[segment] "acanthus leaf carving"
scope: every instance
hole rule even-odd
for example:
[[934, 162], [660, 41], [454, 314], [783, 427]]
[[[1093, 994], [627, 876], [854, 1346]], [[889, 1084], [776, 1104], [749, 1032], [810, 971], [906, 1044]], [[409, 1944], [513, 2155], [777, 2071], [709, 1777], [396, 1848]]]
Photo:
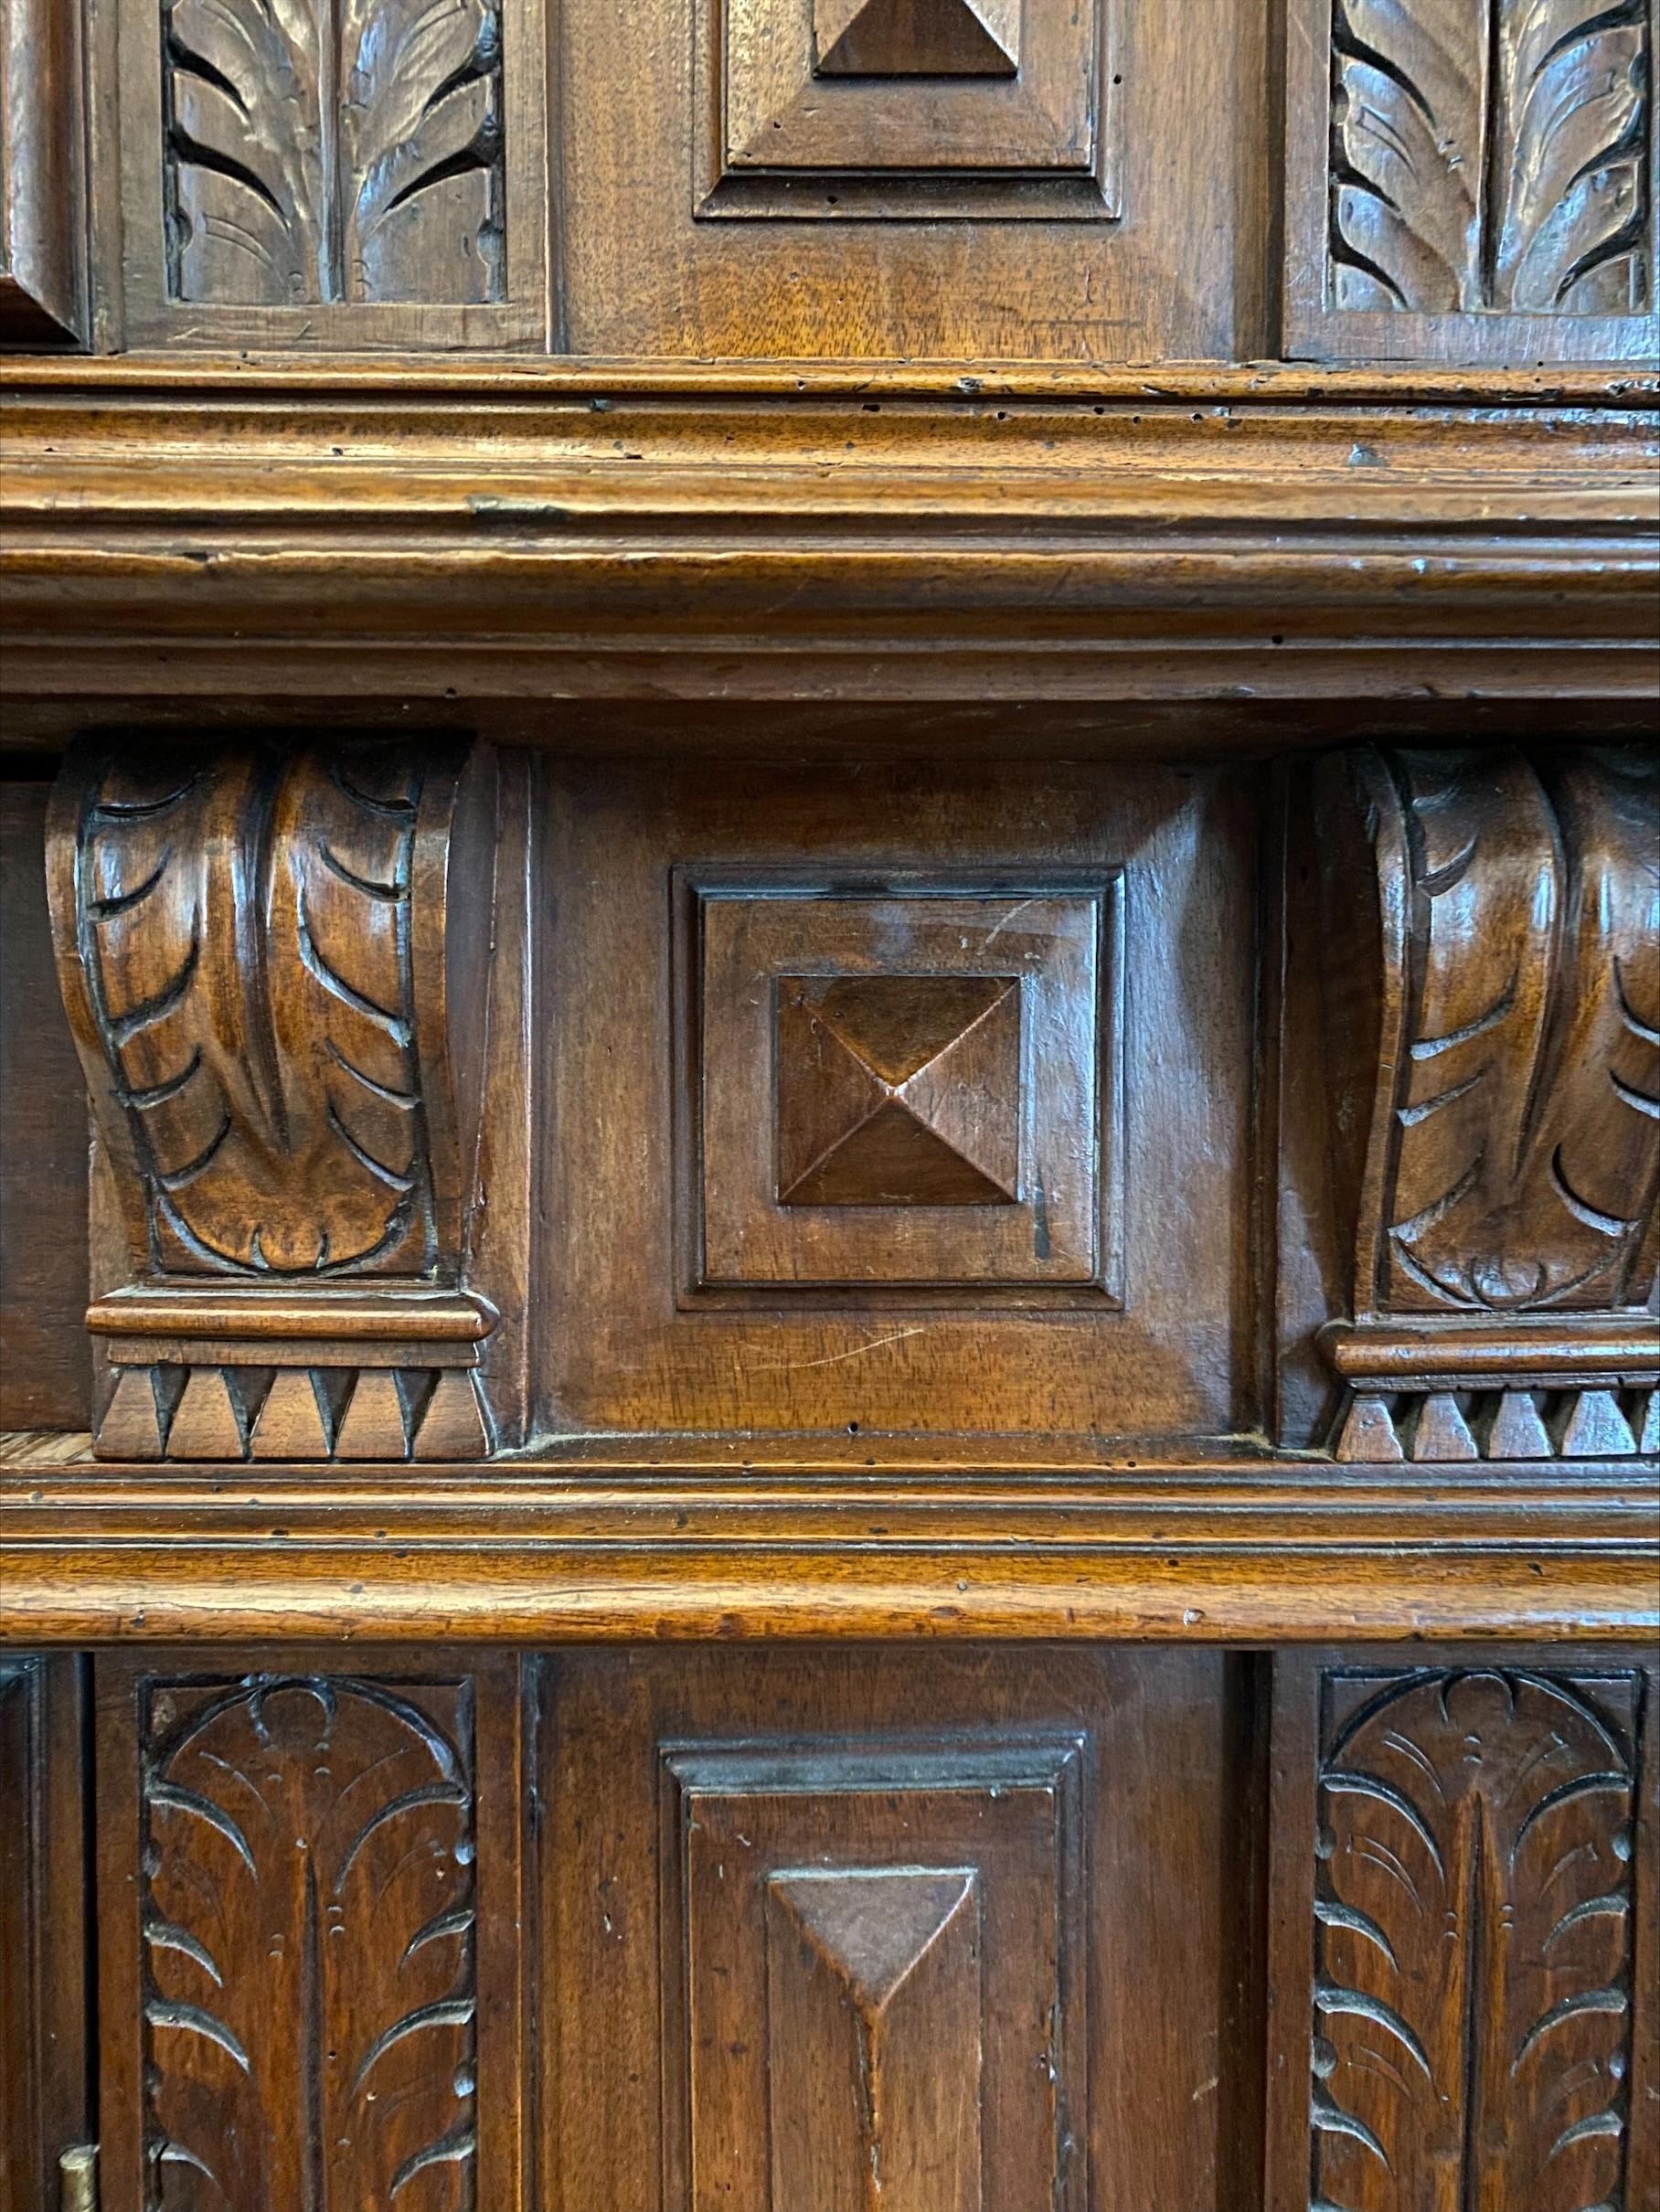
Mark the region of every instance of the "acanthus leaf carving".
[[144, 1767], [144, 1951], [147, 2212], [202, 2212], [227, 2205], [274, 2212], [471, 2212], [474, 2200], [476, 2007], [471, 1691], [467, 1683], [407, 1686], [322, 1676], [259, 1675], [229, 1683], [152, 1685]]
[[[1636, 1692], [1631, 1675], [1592, 1686], [1510, 1670], [1422, 1673], [1361, 1686], [1356, 1709], [1327, 1721], [1319, 1780], [1312, 2081], [1312, 2202], [1323, 2212], [1459, 2212], [1476, 2204], [1573, 2212], [1623, 2204], [1631, 2034], [1633, 1751], [1626, 1727]], [[1592, 1696], [1604, 1691], [1622, 1719], [1599, 1710]]]
[[1503, 1314], [1609, 1312], [1645, 1300], [1660, 1164], [1660, 770], [1639, 754], [1609, 750], [1534, 760], [1519, 752], [1360, 755], [1354, 778], [1376, 865], [1379, 974], [1375, 1087], [1360, 1202], [1357, 1313]]
[[451, 754], [398, 746], [250, 744], [164, 751], [89, 747], [70, 755], [55, 833], [54, 899], [66, 994], [127, 1198], [135, 1264], [154, 1274], [235, 1273], [269, 1279], [331, 1276], [353, 1271], [425, 1276], [455, 1247], [452, 1113], [442, 980], [422, 958], [434, 899], [442, 941], [442, 893], [423, 877], [420, 855], [426, 824], [448, 821], [458, 762]]
[[1622, 313], [1642, 308], [1650, 284], [1646, 152], [1651, 122], [1650, 37], [1647, 0], [1463, 0], [1430, 6], [1401, 0], [1337, 0], [1333, 20], [1329, 251], [1336, 307], [1449, 313]]
[[501, 20], [490, 0], [169, 0], [165, 34], [170, 285], [175, 298], [228, 304], [277, 305], [399, 300], [490, 301], [503, 297]]

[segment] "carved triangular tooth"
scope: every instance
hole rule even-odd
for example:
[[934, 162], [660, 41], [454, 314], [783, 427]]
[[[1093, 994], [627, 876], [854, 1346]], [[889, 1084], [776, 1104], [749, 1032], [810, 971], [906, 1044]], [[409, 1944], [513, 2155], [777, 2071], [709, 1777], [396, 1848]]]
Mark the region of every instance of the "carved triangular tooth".
[[335, 1438], [335, 1458], [344, 1461], [400, 1461], [407, 1456], [408, 1441], [404, 1404], [393, 1369], [360, 1369]]
[[1587, 1390], [1569, 1394], [1558, 1419], [1557, 1449], [1562, 1458], [1587, 1459], [1634, 1456], [1638, 1444], [1612, 1390]]
[[1660, 1456], [1660, 1386], [1648, 1390], [1644, 1407], [1639, 1440], [1639, 1451], [1645, 1456]]
[[1409, 1455], [1416, 1462], [1438, 1462], [1474, 1461], [1481, 1457], [1477, 1444], [1454, 1396], [1450, 1393], [1437, 1392], [1424, 1395], [1411, 1423]]
[[1361, 1464], [1400, 1463], [1407, 1458], [1386, 1399], [1377, 1395], [1360, 1395], [1354, 1399], [1346, 1415], [1335, 1447], [1335, 1456], [1340, 1462]]
[[471, 1462], [487, 1457], [490, 1448], [486, 1420], [476, 1375], [468, 1369], [442, 1370], [415, 1434], [412, 1458], [421, 1462]]
[[1500, 1461], [1529, 1461], [1553, 1458], [1554, 1450], [1533, 1392], [1526, 1389], [1509, 1389], [1497, 1392], [1490, 1417], [1481, 1429], [1484, 1457]]
[[115, 1388], [97, 1432], [95, 1455], [101, 1459], [144, 1462], [160, 1461], [165, 1453], [163, 1426], [157, 1403], [153, 1369], [125, 1367], [116, 1371]]
[[327, 1460], [331, 1454], [325, 1404], [311, 1371], [299, 1368], [281, 1369], [271, 1383], [251, 1430], [250, 1454], [256, 1460], [314, 1462]]
[[239, 1462], [245, 1454], [246, 1440], [239, 1407], [233, 1398], [226, 1372], [218, 1367], [192, 1367], [167, 1436], [167, 1455], [170, 1459], [197, 1462]]

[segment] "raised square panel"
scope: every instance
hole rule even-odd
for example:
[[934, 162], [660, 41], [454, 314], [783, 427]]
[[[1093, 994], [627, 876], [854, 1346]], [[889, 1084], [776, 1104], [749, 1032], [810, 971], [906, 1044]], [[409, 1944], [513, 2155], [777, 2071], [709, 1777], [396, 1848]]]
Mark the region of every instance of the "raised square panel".
[[701, 1102], [692, 1288], [712, 1290], [872, 1283], [951, 1287], [1066, 1286], [1099, 1296], [1112, 1293], [1115, 1168], [1122, 1151], [1112, 978], [1117, 973], [1117, 877], [1091, 882], [920, 886], [873, 896], [752, 880], [689, 885], [698, 984], [693, 1090]]
[[1066, 1737], [959, 1746], [708, 1746], [665, 1752], [665, 1870], [678, 1906], [665, 1919], [665, 1995], [684, 2023], [684, 2044], [667, 2070], [669, 2138], [679, 2136], [693, 2212], [740, 2203], [757, 2212], [866, 2212], [871, 2175], [906, 2212], [1055, 2212], [1080, 2202], [1081, 2175], [1068, 2145], [1086, 2134], [1081, 1907], [1083, 1739]]
[[699, 14], [700, 71], [711, 97], [702, 105], [713, 126], [700, 151], [696, 201], [698, 215], [863, 216], [1041, 212], [1100, 217], [1113, 212], [1108, 160], [1107, 0], [1077, 0], [1072, 7], [1021, 6], [1020, 0], [723, 0]]

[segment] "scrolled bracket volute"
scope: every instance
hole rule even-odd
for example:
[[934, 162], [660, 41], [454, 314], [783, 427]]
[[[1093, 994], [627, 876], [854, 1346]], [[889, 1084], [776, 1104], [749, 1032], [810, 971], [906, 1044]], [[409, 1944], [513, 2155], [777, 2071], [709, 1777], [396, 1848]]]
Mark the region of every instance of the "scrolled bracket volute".
[[488, 1450], [488, 1418], [471, 1376], [491, 1313], [463, 1284], [467, 1207], [481, 1079], [487, 882], [451, 900], [455, 858], [482, 820], [487, 773], [457, 744], [260, 738], [232, 742], [81, 741], [64, 762], [48, 829], [48, 882], [61, 984], [88, 1081], [115, 1215], [95, 1260], [91, 1325], [114, 1370], [98, 1448], [118, 1458], [471, 1458]]
[[1660, 764], [1617, 747], [1540, 752], [1509, 748], [1451, 752], [1358, 750], [1326, 760], [1316, 772], [1315, 819], [1325, 913], [1327, 1044], [1335, 1076], [1336, 1186], [1354, 1234], [1353, 1320], [1327, 1330], [1325, 1345], [1350, 1394], [1336, 1441], [1339, 1456], [1365, 1461], [1627, 1457], [1660, 1447], [1660, 1325], [1654, 1310], [1660, 1227]]

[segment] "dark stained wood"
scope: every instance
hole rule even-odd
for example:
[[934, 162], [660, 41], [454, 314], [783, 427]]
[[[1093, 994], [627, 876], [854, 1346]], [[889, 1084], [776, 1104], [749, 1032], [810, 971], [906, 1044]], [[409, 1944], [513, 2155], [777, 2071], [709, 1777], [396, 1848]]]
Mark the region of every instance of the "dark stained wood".
[[[735, 783], [653, 763], [562, 764], [548, 775], [548, 876], [559, 887], [546, 985], [561, 1039], [546, 1099], [560, 1140], [545, 1162], [538, 1260], [549, 1315], [536, 1386], [540, 1422], [556, 1433], [825, 1432], [857, 1437], [875, 1465], [896, 1432], [980, 1434], [994, 1466], [1019, 1436], [1218, 1434], [1255, 1427], [1248, 1378], [1248, 1092], [1229, 1078], [1249, 1053], [1252, 792], [1229, 774], [1064, 771], [1030, 785], [1016, 823], [995, 775], [887, 771], [771, 772]], [[779, 977], [825, 976], [1019, 979], [1022, 1033], [1016, 1204], [781, 1204], [775, 1112]], [[941, 1090], [922, 1104], [933, 1128], [979, 1144], [984, 1125], [936, 1062]], [[1120, 1069], [1158, 1062], [1171, 1088], [1155, 1111]], [[679, 855], [701, 856], [677, 877], [678, 911], [665, 894]]]
[[1218, 2204], [1218, 2041], [1225, 1998], [1216, 1966], [1224, 1901], [1200, 1870], [1221, 1847], [1226, 1821], [1221, 1660], [1199, 1653], [1153, 1660], [1026, 1648], [999, 1656], [891, 1652], [555, 1657], [543, 1671], [542, 1949], [555, 1965], [540, 2039], [547, 2070], [541, 2168], [551, 2208], [658, 2203], [867, 2212], [871, 2153], [924, 2212], [1112, 2201]]
[[1100, 1452], [1058, 1472], [1041, 1441], [1005, 1455], [1010, 1472], [992, 1482], [955, 1449], [904, 1439], [877, 1475], [863, 1435], [769, 1466], [748, 1436], [708, 1442], [697, 1452], [607, 1441], [549, 1459], [444, 1471], [436, 1484], [400, 1469], [166, 1468], [67, 1469], [45, 1456], [0, 1464], [0, 1579], [7, 1632], [40, 1643], [393, 1636], [422, 1644], [457, 1634], [504, 1644], [724, 1637], [807, 1640], [898, 1635], [958, 1643], [979, 1637], [1261, 1643], [1487, 1636], [1655, 1638], [1660, 1628], [1654, 1526], [1660, 1499], [1653, 1461], [1340, 1470], [1320, 1456], [1267, 1462], [1246, 1452], [1205, 1467], [1132, 1452]]
[[1094, 0], [1067, 11], [1022, 12], [1016, 0], [724, 0], [696, 16], [695, 113], [696, 218], [803, 218], [835, 224], [934, 218], [980, 224], [1009, 218], [1094, 220], [1117, 213], [1119, 101], [1112, 10]]
[[[25, 696], [260, 701], [267, 696], [368, 703], [401, 724], [410, 699], [609, 700], [618, 744], [665, 728], [665, 700], [1021, 701], [1022, 754], [1044, 750], [1056, 702], [1097, 703], [1101, 747], [1155, 700], [1205, 702], [1207, 753], [1229, 745], [1213, 702], [1232, 699], [1261, 753], [1266, 702], [1292, 700], [1268, 747], [1304, 743], [1303, 704], [1324, 701], [1328, 742], [1352, 742], [1355, 718], [1410, 700], [1452, 744], [1510, 735], [1508, 716], [1550, 694], [1649, 713], [1655, 692], [1654, 383], [1646, 378], [1511, 381], [1486, 408], [1461, 379], [1297, 379], [1275, 370], [1080, 375], [990, 368], [731, 372], [704, 367], [485, 372], [336, 364], [312, 373], [214, 363], [199, 379], [146, 359], [75, 370], [35, 363], [6, 409], [0, 602], [10, 691]], [[559, 743], [563, 718], [541, 706], [516, 722], [528, 742]], [[1506, 716], [1445, 721], [1452, 697], [1506, 704]], [[1176, 717], [1153, 749], [1194, 749]], [[181, 423], [196, 459], [179, 470]]]
[[[1659, 2212], [1660, 979], [1654, 0], [0, 0], [0, 337], [22, 307], [59, 357], [13, 358], [0, 399], [5, 847], [1, 1198], [0, 1712], [0, 2212]], [[38, 782], [64, 756], [49, 863], [76, 1061], [48, 990]]]
[[189, 2212], [227, 2202], [297, 2212], [328, 2204], [396, 2212], [408, 2201], [455, 2212], [520, 2203], [516, 1806], [518, 1789], [514, 1668], [306, 1666], [288, 1655], [275, 1666], [204, 1675], [197, 1669], [104, 1667], [100, 1690], [103, 2200]]
[[34, 2212], [57, 2206], [59, 2154], [90, 2137], [87, 1961], [90, 1919], [82, 1763], [82, 1663], [72, 1657], [0, 1653], [0, 2212]]
[[1334, 1361], [1355, 1392], [1337, 1446], [1348, 1461], [1633, 1455], [1649, 1450], [1660, 1341], [1651, 1304], [1660, 1245], [1660, 909], [1653, 859], [1660, 845], [1659, 788], [1650, 754], [1608, 748], [1593, 755], [1505, 750], [1466, 755], [1355, 752], [1316, 771], [1330, 946], [1325, 993], [1336, 1090], [1335, 1201], [1355, 1226], [1354, 1326], [1328, 1334]]
[[[99, 1282], [115, 1282], [90, 1316], [114, 1369], [98, 1434], [102, 1453], [143, 1459], [481, 1457], [490, 1449], [488, 1421], [473, 1379], [444, 1371], [474, 1365], [494, 1309], [459, 1292], [482, 1073], [484, 945], [492, 908], [489, 855], [479, 879], [474, 817], [493, 820], [487, 767], [465, 775], [454, 745], [202, 743], [125, 750], [94, 739], [67, 760], [50, 825], [49, 875], [60, 972], [125, 1236], [100, 1239]], [[464, 897], [449, 900], [452, 861], [467, 874]]]
[[88, 1126], [73, 1045], [58, 991], [46, 898], [44, 830], [50, 786], [43, 782], [0, 782], [0, 1427], [82, 1429], [91, 1422], [91, 1359], [81, 1324], [88, 1301]]

